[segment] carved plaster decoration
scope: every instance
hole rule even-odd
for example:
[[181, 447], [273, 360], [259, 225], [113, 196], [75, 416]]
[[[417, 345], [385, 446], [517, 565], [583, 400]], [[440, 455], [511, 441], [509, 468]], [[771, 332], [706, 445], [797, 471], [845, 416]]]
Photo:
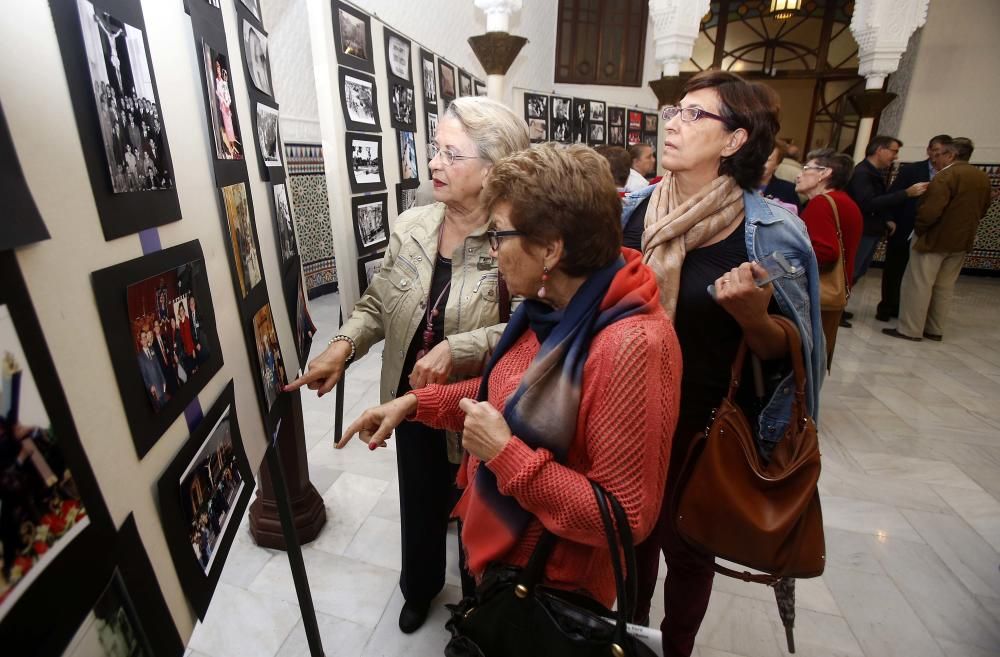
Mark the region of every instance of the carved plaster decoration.
[[656, 60], [660, 64], [663, 77], [673, 77], [679, 75], [681, 65], [691, 57], [694, 44], [699, 34], [701, 20], [709, 10], [709, 0], [649, 0], [649, 14], [652, 21]]
[[522, 10], [522, 0], [474, 0], [475, 6], [486, 14], [487, 21], [486, 32], [509, 32], [510, 17], [513, 12]]
[[866, 78], [866, 89], [880, 89], [888, 75], [897, 71], [901, 56], [905, 52], [911, 35], [926, 22], [929, 0], [858, 0], [855, 5], [850, 30], [859, 47], [859, 74]]

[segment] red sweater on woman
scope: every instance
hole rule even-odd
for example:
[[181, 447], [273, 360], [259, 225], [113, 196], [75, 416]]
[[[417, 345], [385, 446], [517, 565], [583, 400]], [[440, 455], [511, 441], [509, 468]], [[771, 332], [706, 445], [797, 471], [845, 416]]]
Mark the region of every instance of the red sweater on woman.
[[[502, 560], [506, 564], [525, 566], [541, 534], [542, 525], [558, 537], [546, 567], [545, 584], [563, 589], [585, 591], [608, 607], [616, 597], [614, 576], [601, 517], [588, 479], [595, 481], [617, 498], [627, 514], [636, 544], [649, 534], [658, 516], [678, 411], [682, 358], [673, 325], [659, 307], [655, 313], [624, 318], [595, 335], [584, 367], [577, 430], [564, 464], [556, 462], [550, 450], [531, 448], [514, 435], [499, 455], [484, 464], [496, 474], [500, 493], [514, 497], [521, 506], [535, 516], [513, 548]], [[449, 385], [431, 385], [412, 392], [418, 399], [417, 422], [461, 432], [465, 417], [457, 405], [462, 398], [476, 398], [481, 379], [477, 378]], [[540, 348], [536, 335], [529, 329], [495, 365], [489, 382], [488, 401], [501, 410]], [[458, 475], [458, 486], [466, 489], [482, 462], [468, 453]], [[454, 510], [463, 521], [463, 537], [478, 529], [474, 517], [465, 517], [465, 494]], [[469, 551], [469, 568], [478, 578], [488, 564]]]
[[[821, 271], [834, 265], [841, 254], [836, 234], [834, 214], [829, 202], [821, 194], [809, 200], [799, 216], [805, 222], [816, 256], [818, 265]], [[837, 204], [845, 253], [846, 272], [849, 282], [853, 286], [854, 260], [863, 230], [863, 220], [860, 208], [846, 192], [835, 190], [826, 192]]]

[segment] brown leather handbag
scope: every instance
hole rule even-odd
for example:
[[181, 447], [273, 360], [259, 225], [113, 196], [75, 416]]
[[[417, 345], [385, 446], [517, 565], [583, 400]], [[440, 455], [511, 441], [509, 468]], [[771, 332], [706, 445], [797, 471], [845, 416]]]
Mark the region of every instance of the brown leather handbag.
[[739, 572], [715, 565], [718, 572], [745, 580], [772, 584], [782, 577], [807, 578], [822, 575], [825, 563], [825, 547], [821, 509], [817, 486], [820, 470], [820, 455], [815, 424], [808, 414], [805, 399], [806, 380], [800, 337], [795, 325], [786, 318], [772, 315], [785, 332], [788, 343], [788, 356], [794, 368], [795, 391], [788, 428], [766, 462], [759, 451], [751, 426], [735, 399], [748, 348], [745, 340], [741, 343], [734, 362], [728, 394], [714, 413], [712, 423], [692, 445], [684, 471], [685, 481], [681, 486], [675, 509], [676, 526], [681, 536], [699, 551], [766, 573], [762, 576]]
[[834, 199], [826, 193], [821, 195], [830, 203], [833, 212], [835, 229], [838, 241], [840, 257], [830, 270], [821, 272], [819, 277], [821, 310], [832, 311], [843, 310], [846, 306], [851, 294], [851, 290], [847, 277], [846, 257], [841, 230], [838, 208]]

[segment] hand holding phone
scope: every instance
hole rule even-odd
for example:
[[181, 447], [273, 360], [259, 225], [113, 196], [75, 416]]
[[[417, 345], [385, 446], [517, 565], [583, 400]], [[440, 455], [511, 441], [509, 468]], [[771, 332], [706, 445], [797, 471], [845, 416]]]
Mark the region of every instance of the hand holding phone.
[[[762, 287], [781, 277], [795, 275], [798, 271], [795, 265], [792, 265], [779, 251], [775, 251], [755, 262], [767, 273], [763, 278], [755, 278], [754, 281], [757, 287]], [[710, 284], [707, 289], [714, 300], [716, 296], [715, 284]]]

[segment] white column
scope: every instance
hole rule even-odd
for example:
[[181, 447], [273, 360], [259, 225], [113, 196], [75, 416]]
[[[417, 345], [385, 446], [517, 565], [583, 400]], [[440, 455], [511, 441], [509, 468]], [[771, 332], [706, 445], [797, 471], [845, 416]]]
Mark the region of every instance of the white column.
[[694, 44], [699, 34], [701, 19], [709, 10], [709, 0], [649, 0], [649, 12], [653, 25], [653, 35], [655, 46], [655, 56], [664, 77], [674, 77], [679, 75], [681, 65], [691, 57]]
[[485, 13], [487, 21], [486, 32], [509, 32], [510, 16], [516, 11], [520, 11], [522, 7], [522, 0], [474, 0], [474, 5]]
[[505, 75], [493, 74], [487, 76], [487, 97], [501, 103], [503, 102]]

